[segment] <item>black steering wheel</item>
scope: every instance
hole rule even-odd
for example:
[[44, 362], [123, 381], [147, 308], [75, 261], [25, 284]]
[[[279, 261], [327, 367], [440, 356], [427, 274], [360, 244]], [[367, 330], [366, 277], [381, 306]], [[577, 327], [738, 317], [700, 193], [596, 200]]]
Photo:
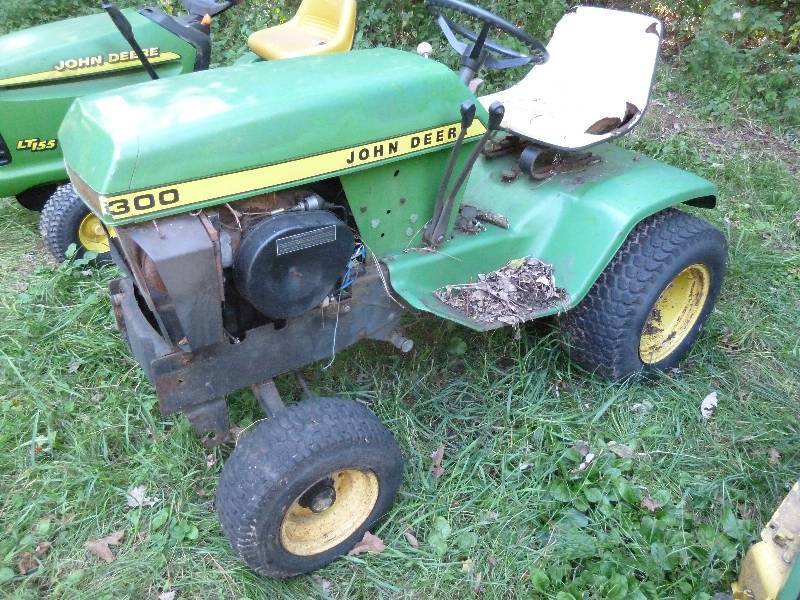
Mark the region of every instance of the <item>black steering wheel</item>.
[[[522, 29], [502, 18], [484, 9], [460, 0], [426, 0], [426, 4], [436, 19], [448, 42], [462, 58], [462, 76], [466, 71], [470, 78], [483, 66], [493, 69], [501, 69], [542, 64], [548, 60], [549, 55], [545, 46]], [[442, 8], [450, 9], [477, 19], [483, 24], [480, 32], [475, 32], [453, 21], [441, 13]], [[505, 33], [524, 44], [530, 52], [525, 54], [503, 46], [489, 37], [489, 33], [493, 28]], [[462, 42], [458, 36], [466, 38], [470, 43]]]

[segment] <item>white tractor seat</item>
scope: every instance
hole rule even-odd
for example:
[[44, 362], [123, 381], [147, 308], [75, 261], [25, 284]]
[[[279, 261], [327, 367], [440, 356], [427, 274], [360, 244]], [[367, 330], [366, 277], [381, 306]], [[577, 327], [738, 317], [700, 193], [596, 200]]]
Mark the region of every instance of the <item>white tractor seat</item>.
[[664, 26], [656, 18], [628, 12], [592, 7], [577, 7], [566, 14], [559, 22], [547, 47], [550, 55], [549, 61], [532, 69], [524, 79], [507, 90], [480, 98], [481, 103], [488, 108], [495, 101], [501, 101], [506, 108], [502, 128], [522, 138], [545, 146], [568, 151], [577, 151], [629, 132], [640, 120], [649, 101]]

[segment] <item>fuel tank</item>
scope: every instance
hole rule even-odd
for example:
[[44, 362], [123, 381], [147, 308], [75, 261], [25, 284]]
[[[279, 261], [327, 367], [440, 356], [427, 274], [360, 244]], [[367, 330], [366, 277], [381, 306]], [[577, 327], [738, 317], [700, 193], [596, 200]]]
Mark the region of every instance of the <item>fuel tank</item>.
[[[14, 195], [37, 185], [67, 181], [57, 132], [65, 115], [75, 98], [143, 82], [150, 80], [139, 61], [107, 14], [99, 14], [68, 19], [35, 27], [0, 37], [0, 136], [8, 152], [7, 160], [0, 160], [0, 196]], [[126, 14], [143, 49], [163, 78], [194, 71], [197, 50], [193, 46], [152, 19], [134, 10], [125, 10]]]
[[[70, 175], [84, 199], [109, 224], [135, 222], [242, 198], [255, 193], [285, 188], [446, 148], [458, 137], [461, 103], [476, 99], [453, 71], [441, 64], [410, 53], [386, 48], [231, 67], [137, 86], [76, 101], [66, 118], [60, 134]], [[472, 138], [483, 133], [487, 115], [482, 108], [468, 136]]]

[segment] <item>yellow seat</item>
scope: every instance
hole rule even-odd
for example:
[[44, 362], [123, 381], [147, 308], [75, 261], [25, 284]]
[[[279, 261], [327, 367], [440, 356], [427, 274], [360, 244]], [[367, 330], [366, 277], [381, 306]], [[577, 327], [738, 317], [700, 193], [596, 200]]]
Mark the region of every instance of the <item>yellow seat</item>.
[[303, 0], [296, 15], [287, 23], [255, 32], [249, 37], [248, 45], [251, 50], [260, 57], [267, 60], [277, 60], [305, 56], [347, 51], [352, 48], [355, 34], [357, 13], [356, 0]]

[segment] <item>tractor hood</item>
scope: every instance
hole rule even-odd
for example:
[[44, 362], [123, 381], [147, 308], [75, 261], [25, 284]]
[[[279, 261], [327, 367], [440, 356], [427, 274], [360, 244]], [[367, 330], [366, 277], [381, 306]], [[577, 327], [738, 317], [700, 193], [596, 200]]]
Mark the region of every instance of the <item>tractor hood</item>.
[[[76, 100], [59, 133], [68, 168], [83, 197], [106, 222], [117, 223], [141, 220], [241, 198], [262, 191], [287, 187], [446, 146], [456, 138], [460, 104], [475, 97], [452, 71], [439, 63], [409, 53], [384, 48], [231, 67], [129, 87], [122, 91]], [[477, 119], [469, 133], [472, 137], [486, 130]], [[485, 122], [486, 112], [479, 107], [479, 118]]]
[[[0, 90], [55, 83], [71, 82], [77, 79], [104, 74], [111, 74], [139, 67], [140, 63], [107, 14], [100, 14], [63, 20], [35, 27], [0, 37]], [[136, 32], [140, 44], [155, 64], [178, 61], [182, 58], [174, 47], [165, 48], [165, 39], [170, 41], [170, 46], [190, 47], [134, 10], [125, 10], [125, 14]]]

